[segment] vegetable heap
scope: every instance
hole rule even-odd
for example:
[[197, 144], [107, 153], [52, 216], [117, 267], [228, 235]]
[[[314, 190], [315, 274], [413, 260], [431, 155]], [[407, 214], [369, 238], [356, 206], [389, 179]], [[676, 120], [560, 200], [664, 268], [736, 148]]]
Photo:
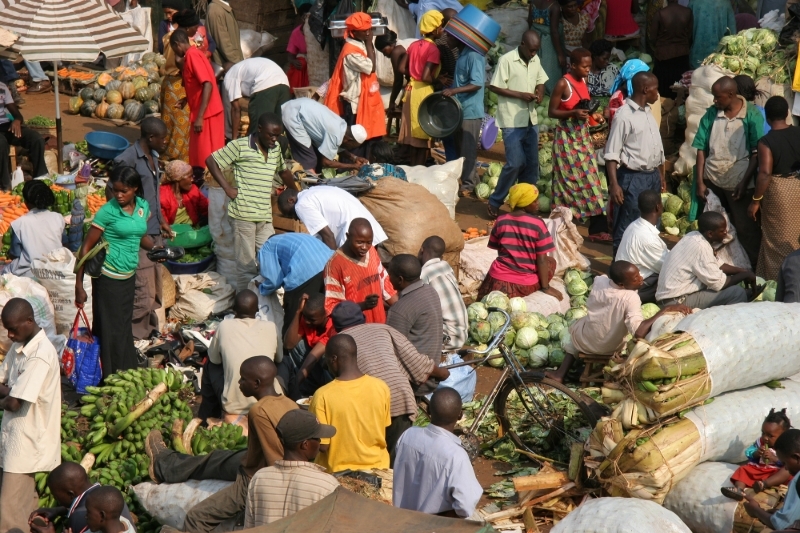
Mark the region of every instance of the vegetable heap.
[[207, 245], [197, 248], [186, 249], [185, 255], [181, 258], [176, 261], [182, 263], [195, 263], [200, 262], [204, 260], [214, 253], [210, 246]]
[[41, 115], [37, 115], [25, 121], [25, 125], [29, 127], [40, 128], [49, 128], [57, 126], [55, 120], [49, 118]]
[[791, 81], [795, 70], [796, 60], [796, 53], [779, 48], [778, 38], [775, 32], [769, 29], [762, 28], [745, 30], [735, 35], [726, 36], [721, 39], [717, 53], [712, 54], [704, 60], [703, 65], [713, 64], [737, 74], [745, 74], [756, 80], [767, 78], [776, 83], [783, 84]]

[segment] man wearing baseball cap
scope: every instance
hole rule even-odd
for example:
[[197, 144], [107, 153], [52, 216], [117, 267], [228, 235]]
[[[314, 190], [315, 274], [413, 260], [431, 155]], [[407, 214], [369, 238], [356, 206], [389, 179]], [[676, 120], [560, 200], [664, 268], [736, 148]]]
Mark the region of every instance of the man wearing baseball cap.
[[248, 491], [244, 525], [245, 529], [261, 526], [291, 515], [313, 504], [329, 495], [339, 486], [339, 482], [322, 467], [313, 463], [319, 451], [321, 439], [334, 437], [336, 430], [332, 425], [321, 424], [315, 415], [307, 411], [298, 409], [290, 411], [283, 415], [276, 428], [284, 448], [283, 460], [278, 460], [271, 466], [260, 470], [252, 478]]

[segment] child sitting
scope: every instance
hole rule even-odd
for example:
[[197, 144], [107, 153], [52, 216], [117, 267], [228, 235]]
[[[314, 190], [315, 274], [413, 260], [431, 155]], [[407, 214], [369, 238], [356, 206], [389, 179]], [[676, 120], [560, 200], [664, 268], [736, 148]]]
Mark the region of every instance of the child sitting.
[[744, 497], [747, 501], [743, 506], [749, 516], [757, 519], [774, 530], [797, 530], [800, 525], [800, 495], [797, 475], [800, 470], [800, 429], [787, 429], [774, 443], [775, 453], [790, 475], [794, 476], [788, 488], [783, 506], [780, 510], [770, 511], [762, 509], [752, 495], [746, 493]]
[[86, 520], [89, 533], [136, 533], [135, 529], [129, 520], [121, 516], [124, 505], [124, 500], [120, 491], [113, 486], [102, 486], [91, 491], [86, 497]]
[[730, 498], [740, 501], [744, 498], [744, 488], [752, 488], [756, 492], [760, 492], [767, 488], [787, 483], [792, 477], [778, 459], [772, 447], [780, 436], [792, 426], [786, 414], [786, 409], [777, 412], [772, 408], [762, 424], [762, 435], [756, 442], [744, 451], [748, 459], [748, 463], [738, 468], [731, 477], [734, 488], [725, 487], [721, 489], [722, 494]]

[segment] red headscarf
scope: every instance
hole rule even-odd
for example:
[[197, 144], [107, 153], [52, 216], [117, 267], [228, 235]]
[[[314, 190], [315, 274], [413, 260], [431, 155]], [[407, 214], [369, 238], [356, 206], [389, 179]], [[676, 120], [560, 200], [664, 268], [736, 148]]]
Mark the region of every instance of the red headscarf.
[[372, 20], [371, 16], [363, 12], [358, 12], [349, 16], [345, 21], [346, 29], [345, 36], [346, 38], [351, 37], [351, 31], [364, 31], [369, 30], [372, 26]]

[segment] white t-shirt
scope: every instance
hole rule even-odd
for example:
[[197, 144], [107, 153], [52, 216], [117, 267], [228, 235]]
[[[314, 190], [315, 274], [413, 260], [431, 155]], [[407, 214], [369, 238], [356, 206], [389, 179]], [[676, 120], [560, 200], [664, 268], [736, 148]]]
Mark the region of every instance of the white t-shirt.
[[336, 240], [337, 246], [342, 246], [346, 239], [346, 235], [351, 221], [357, 218], [365, 218], [370, 222], [373, 232], [373, 245], [377, 245], [388, 238], [380, 225], [366, 208], [352, 195], [343, 189], [336, 187], [319, 185], [300, 192], [295, 207], [296, 214], [306, 227], [310, 234], [317, 236], [322, 229], [327, 226], [333, 233]]
[[258, 57], [246, 59], [234, 65], [226, 74], [224, 78], [224, 85], [231, 101], [244, 97], [250, 98], [253, 94], [281, 84], [289, 86], [288, 78], [282, 68], [274, 62], [265, 58]]
[[616, 260], [622, 260], [630, 262], [638, 268], [641, 276], [645, 279], [651, 275], [660, 273], [664, 261], [669, 253], [666, 245], [659, 235], [658, 228], [643, 218], [639, 218], [626, 228], [616, 255]]

